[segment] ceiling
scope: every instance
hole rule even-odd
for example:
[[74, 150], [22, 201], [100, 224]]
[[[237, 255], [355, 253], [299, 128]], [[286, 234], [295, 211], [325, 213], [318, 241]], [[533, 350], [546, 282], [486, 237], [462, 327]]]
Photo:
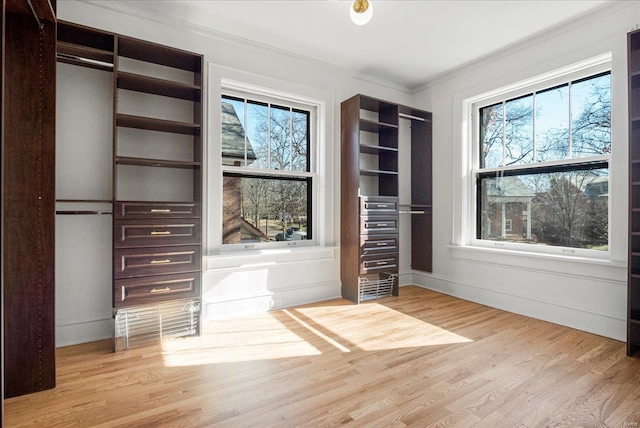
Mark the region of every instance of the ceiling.
[[491, 1], [477, 0], [435, 1], [371, 0], [375, 11], [372, 19], [366, 26], [357, 26], [349, 20], [350, 0], [245, 1], [165, 0], [119, 0], [147, 15], [159, 14], [233, 36], [396, 83], [407, 88], [415, 88], [448, 71], [566, 22], [601, 6], [611, 0], [541, 0], [505, 0]]

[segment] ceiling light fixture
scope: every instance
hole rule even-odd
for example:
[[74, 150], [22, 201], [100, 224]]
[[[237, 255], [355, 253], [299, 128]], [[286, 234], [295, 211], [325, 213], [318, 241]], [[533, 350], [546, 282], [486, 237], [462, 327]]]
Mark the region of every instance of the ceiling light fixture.
[[366, 0], [355, 0], [350, 10], [350, 17], [353, 22], [357, 25], [364, 25], [370, 21], [372, 17], [373, 13], [373, 7], [370, 1]]

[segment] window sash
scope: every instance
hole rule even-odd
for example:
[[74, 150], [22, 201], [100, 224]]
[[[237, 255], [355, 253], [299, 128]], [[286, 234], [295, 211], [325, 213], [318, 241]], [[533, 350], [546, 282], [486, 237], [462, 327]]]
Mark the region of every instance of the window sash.
[[597, 73], [553, 83], [549, 82], [550, 86], [542, 86], [516, 95], [512, 94], [498, 98], [476, 102], [473, 106], [475, 113], [474, 129], [478, 140], [474, 143], [478, 151], [478, 165], [483, 168], [485, 161], [483, 153], [485, 142], [482, 137], [481, 112], [498, 107], [502, 110], [501, 116], [502, 144], [502, 158], [499, 168], [508, 167], [513, 165], [505, 165], [507, 158], [505, 152], [508, 146], [506, 129], [507, 121], [507, 107], [509, 103], [532, 97], [531, 133], [532, 157], [532, 162], [514, 165], [524, 165], [538, 162], [538, 152], [542, 142], [538, 140], [537, 131], [537, 97], [561, 88], [567, 87], [567, 134], [568, 142], [567, 155], [559, 161], [574, 159], [573, 146], [574, 131], [573, 126], [573, 86], [590, 80], [594, 80], [606, 76], [611, 76], [611, 69]]
[[[243, 128], [247, 126], [247, 113], [249, 105], [253, 105], [266, 107], [268, 110], [267, 124], [268, 128], [268, 147], [267, 160], [268, 168], [252, 167], [251, 170], [270, 171], [287, 171], [304, 172], [301, 170], [294, 170], [293, 165], [293, 114], [301, 114], [306, 115], [306, 141], [305, 172], [311, 172], [315, 170], [314, 153], [316, 144], [313, 126], [316, 119], [314, 108], [284, 99], [280, 99], [254, 95], [231, 91], [222, 91], [220, 101], [229, 100], [244, 103], [244, 116], [240, 122], [244, 122]], [[274, 109], [281, 110], [288, 110], [290, 114], [289, 119], [289, 157], [287, 169], [282, 170], [271, 167], [272, 163], [271, 152], [272, 133], [271, 126], [271, 114]], [[244, 129], [245, 150], [244, 151], [244, 165], [239, 167], [233, 166], [228, 166], [232, 168], [241, 168], [247, 166], [247, 152], [248, 130]]]
[[[484, 179], [515, 177], [559, 173], [596, 170], [605, 170], [609, 171], [609, 159], [592, 159], [587, 161], [575, 162], [559, 164], [528, 166], [503, 170], [496, 169], [489, 171], [478, 171], [474, 172], [476, 193], [475, 202], [475, 228], [474, 239], [476, 243], [488, 243], [491, 245], [496, 245], [497, 241], [482, 237], [483, 227], [483, 208], [488, 201], [484, 197], [490, 198], [485, 193], [481, 184]], [[511, 245], [516, 246], [526, 245], [529, 249], [542, 250], [544, 246], [528, 243], [523, 244], [507, 240], [498, 242], [500, 246]], [[580, 251], [595, 251], [593, 250], [577, 247], [570, 247]], [[532, 218], [526, 218], [530, 225], [533, 220]], [[610, 222], [610, 215], [607, 213], [607, 222]], [[553, 248], [558, 246], [552, 244], [548, 246]], [[608, 253], [603, 251], [597, 251], [600, 253]], [[609, 235], [607, 232], [607, 241]]]
[[[282, 109], [290, 111], [290, 149], [293, 142], [292, 135], [293, 119], [292, 115], [296, 113], [306, 115], [306, 170], [296, 170], [292, 168], [293, 152], [290, 153], [288, 169], [273, 169], [250, 167], [246, 166], [246, 158], [248, 133], [245, 129], [245, 164], [241, 166], [221, 164], [221, 177], [262, 178], [269, 180], [298, 181], [306, 183], [306, 239], [282, 242], [268, 241], [261, 242], [225, 243], [223, 238], [221, 243], [225, 250], [233, 251], [238, 250], [278, 248], [285, 247], [300, 247], [317, 245], [317, 240], [315, 228], [315, 214], [317, 199], [318, 185], [317, 181], [318, 175], [316, 171], [318, 167], [316, 158], [318, 139], [318, 115], [317, 106], [305, 104], [301, 101], [290, 100], [285, 97], [281, 98], [230, 89], [223, 89], [218, 102], [222, 102], [226, 99], [243, 102], [246, 110], [248, 104], [262, 105], [267, 106], [271, 109]], [[245, 115], [242, 123], [247, 124]], [[224, 188], [221, 197], [224, 201]], [[269, 126], [271, 125], [269, 116]]]

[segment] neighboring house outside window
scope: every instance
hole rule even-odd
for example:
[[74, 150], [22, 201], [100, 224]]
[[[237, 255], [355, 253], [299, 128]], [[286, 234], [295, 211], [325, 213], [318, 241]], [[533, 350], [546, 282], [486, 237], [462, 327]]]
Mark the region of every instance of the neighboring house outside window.
[[311, 159], [313, 139], [311, 128], [314, 112], [312, 107], [296, 105], [285, 100], [255, 99], [237, 94], [225, 93], [221, 100], [223, 195], [223, 244], [258, 244], [270, 242], [285, 241], [294, 245], [299, 241], [313, 240], [313, 180], [315, 175]]
[[611, 128], [610, 71], [563, 81], [555, 81], [548, 87], [539, 84], [536, 88], [473, 103], [475, 123], [475, 163], [472, 175], [475, 179], [475, 242], [502, 242], [543, 246], [556, 246], [594, 250], [608, 250], [609, 203], [608, 192], [609, 165], [611, 158]]

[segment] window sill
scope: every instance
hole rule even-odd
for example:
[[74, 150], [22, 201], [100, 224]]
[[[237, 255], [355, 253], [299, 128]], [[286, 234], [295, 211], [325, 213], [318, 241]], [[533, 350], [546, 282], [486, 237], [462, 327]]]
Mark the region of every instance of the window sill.
[[587, 278], [592, 280], [596, 279], [618, 284], [627, 282], [627, 266], [625, 262], [602, 259], [562, 255], [536, 253], [506, 249], [499, 249], [474, 246], [465, 246], [449, 245], [450, 251], [453, 258], [471, 261], [479, 263], [501, 266], [512, 269], [517, 269], [535, 272]]
[[337, 247], [307, 246], [309, 247], [291, 248], [279, 248], [229, 252], [204, 256], [204, 261], [205, 271], [214, 270], [224, 270], [247, 269], [272, 266], [293, 263], [303, 263], [331, 259], [335, 259]]

